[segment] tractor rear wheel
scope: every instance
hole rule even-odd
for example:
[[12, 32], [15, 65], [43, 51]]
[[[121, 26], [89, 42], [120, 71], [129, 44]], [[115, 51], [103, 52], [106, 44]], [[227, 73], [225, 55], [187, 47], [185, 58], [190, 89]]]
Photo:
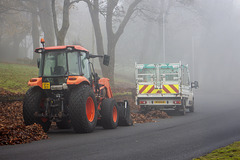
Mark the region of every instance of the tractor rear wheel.
[[76, 133], [87, 133], [92, 132], [95, 128], [97, 121], [97, 104], [96, 99], [94, 93], [92, 89], [89, 85], [83, 84], [71, 90], [69, 98], [69, 114], [72, 126]]
[[44, 113], [45, 112], [44, 101], [45, 99], [44, 94], [41, 88], [37, 86], [34, 86], [28, 90], [24, 98], [23, 107], [23, 116], [25, 125], [30, 125], [36, 123], [40, 124], [45, 132], [46, 132], [49, 130], [51, 123], [49, 119], [48, 118], [38, 117], [37, 118], [36, 114]]
[[133, 125], [133, 122], [131, 116], [130, 110], [130, 106], [129, 106], [127, 101], [123, 102], [119, 102], [116, 104], [118, 104], [119, 120], [119, 126], [129, 126]]
[[101, 123], [104, 129], [113, 129], [117, 127], [118, 125], [119, 117], [117, 105], [116, 101], [114, 99], [110, 98], [111, 99], [104, 99], [101, 105], [101, 112], [100, 112], [102, 116]]

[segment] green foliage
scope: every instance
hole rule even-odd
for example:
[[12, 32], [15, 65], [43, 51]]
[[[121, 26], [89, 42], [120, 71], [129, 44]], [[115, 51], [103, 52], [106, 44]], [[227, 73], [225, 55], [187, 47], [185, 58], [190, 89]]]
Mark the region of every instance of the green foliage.
[[228, 146], [215, 150], [212, 152], [204, 156], [194, 159], [192, 160], [240, 160], [240, 141], [238, 142], [236, 142]]
[[33, 66], [25, 65], [14, 64], [0, 63], [0, 88], [2, 88], [11, 92], [18, 93], [25, 93], [29, 87], [27, 84], [30, 79], [36, 77], [38, 77], [38, 68]]

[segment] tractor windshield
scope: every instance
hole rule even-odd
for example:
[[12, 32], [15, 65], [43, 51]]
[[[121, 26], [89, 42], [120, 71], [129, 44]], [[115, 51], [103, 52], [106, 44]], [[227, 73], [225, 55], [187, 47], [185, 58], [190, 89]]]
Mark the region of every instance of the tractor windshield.
[[72, 51], [74, 52], [67, 52], [63, 50], [61, 51], [51, 51], [44, 54], [43, 68], [42, 72], [42, 76], [48, 77], [63, 76], [69, 76], [69, 75], [73, 76], [82, 75], [82, 74], [87, 78], [91, 77], [90, 76], [90, 71], [89, 67], [88, 60], [86, 57], [86, 53], [84, 52]]
[[66, 52], [64, 51], [57, 51], [59, 52], [54, 51], [52, 52], [47, 52], [49, 53], [45, 54], [44, 59], [43, 72], [43, 76], [63, 76], [67, 74], [67, 69]]

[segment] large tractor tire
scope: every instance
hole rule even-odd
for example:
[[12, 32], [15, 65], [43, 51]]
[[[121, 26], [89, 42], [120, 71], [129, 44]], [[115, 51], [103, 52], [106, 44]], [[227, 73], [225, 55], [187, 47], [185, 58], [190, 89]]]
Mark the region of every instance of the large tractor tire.
[[88, 133], [93, 131], [94, 130], [97, 123], [97, 112], [98, 114], [97, 108], [97, 104], [96, 99], [94, 93], [92, 89], [89, 85], [83, 84], [71, 90], [69, 98], [69, 114], [72, 126], [76, 133]]
[[69, 119], [67, 118], [63, 118], [63, 120], [61, 121], [56, 123], [58, 128], [61, 129], [70, 129], [71, 127], [71, 123]]
[[45, 132], [46, 132], [49, 130], [51, 123], [49, 119], [47, 118], [36, 117], [35, 113], [44, 113], [45, 109], [44, 105], [44, 101], [45, 97], [44, 98], [44, 93], [40, 87], [36, 86], [34, 86], [28, 90], [24, 98], [23, 107], [23, 116], [25, 125], [30, 125], [35, 123], [40, 124]]
[[117, 128], [119, 119], [119, 115], [116, 101], [114, 99], [110, 98], [111, 99], [104, 99], [101, 105], [101, 112], [100, 112], [102, 117], [101, 120], [102, 127], [105, 129], [113, 129]]
[[133, 125], [133, 122], [131, 116], [130, 110], [130, 106], [129, 106], [127, 101], [123, 101], [125, 102], [119, 102], [117, 103], [118, 105], [119, 118], [119, 122], [118, 125], [121, 126], [129, 126]]

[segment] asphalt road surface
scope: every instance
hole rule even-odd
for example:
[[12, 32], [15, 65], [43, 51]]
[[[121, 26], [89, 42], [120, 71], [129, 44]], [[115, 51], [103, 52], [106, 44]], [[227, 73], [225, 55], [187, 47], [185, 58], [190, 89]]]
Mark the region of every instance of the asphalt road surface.
[[76, 134], [71, 130], [53, 130], [48, 133], [50, 139], [31, 143], [11, 146], [0, 146], [0, 159], [5, 160], [9, 159], [36, 160], [52, 159], [61, 160], [83, 159], [84, 160], [113, 160], [117, 159], [122, 160], [140, 160], [151, 159], [163, 160], [167, 159], [182, 160], [186, 160], [198, 157], [220, 147], [230, 144], [235, 141], [240, 140], [240, 107], [239, 103], [240, 99], [236, 94], [232, 94], [228, 99], [224, 95], [199, 95], [195, 95], [195, 103], [196, 111], [193, 113], [188, 113], [184, 116], [173, 116], [169, 119], [160, 119], [157, 123], [136, 124], [131, 127], [119, 127], [113, 130], [105, 130], [98, 126], [93, 133], [87, 134]]

